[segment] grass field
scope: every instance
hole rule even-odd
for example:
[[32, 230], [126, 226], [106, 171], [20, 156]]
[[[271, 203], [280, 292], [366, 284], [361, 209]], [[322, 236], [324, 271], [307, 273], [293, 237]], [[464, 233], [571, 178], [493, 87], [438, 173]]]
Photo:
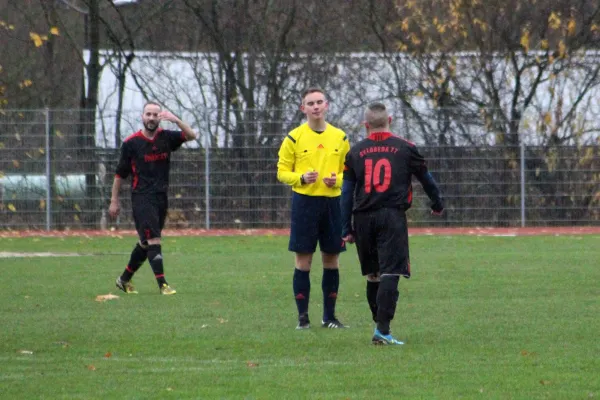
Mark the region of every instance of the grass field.
[[[372, 325], [354, 248], [343, 254], [338, 317], [352, 328], [344, 330], [325, 330], [314, 323], [321, 319], [320, 262], [312, 268], [311, 330], [295, 331], [296, 313], [291, 288], [293, 263], [285, 237], [187, 237], [165, 238], [163, 244], [167, 277], [179, 294], [161, 297], [147, 263], [134, 279], [140, 294], [127, 296], [115, 290], [114, 280], [126, 263], [135, 238], [42, 238], [0, 239], [0, 251], [30, 252], [41, 251], [84, 253], [81, 257], [0, 258], [1, 282], [0, 399], [474, 399], [600, 399], [600, 236], [480, 237], [440, 236], [411, 237], [412, 279], [400, 281], [400, 303], [391, 328], [407, 344], [395, 348], [370, 346]], [[104, 302], [94, 301], [97, 295], [116, 293], [121, 298]]]

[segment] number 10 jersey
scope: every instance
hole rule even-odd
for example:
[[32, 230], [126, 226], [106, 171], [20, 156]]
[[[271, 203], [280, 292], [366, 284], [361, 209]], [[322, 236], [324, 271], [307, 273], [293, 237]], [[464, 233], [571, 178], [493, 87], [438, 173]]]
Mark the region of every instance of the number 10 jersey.
[[345, 159], [344, 172], [344, 179], [355, 182], [354, 202], [353, 213], [362, 212], [384, 208], [396, 208], [407, 210], [412, 205], [412, 175], [420, 181], [428, 195], [434, 203], [441, 201], [439, 188], [428, 171], [424, 157], [419, 152], [414, 143], [393, 135], [389, 132], [377, 132], [371, 134], [351, 148]]

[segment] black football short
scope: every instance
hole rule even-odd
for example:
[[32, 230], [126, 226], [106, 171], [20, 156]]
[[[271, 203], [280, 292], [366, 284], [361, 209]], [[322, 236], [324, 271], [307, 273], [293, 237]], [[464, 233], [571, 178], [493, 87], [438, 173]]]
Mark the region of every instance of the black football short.
[[166, 193], [153, 193], [149, 194], [139, 193], [134, 193], [132, 196], [132, 206], [133, 214], [136, 230], [142, 243], [146, 244], [148, 239], [160, 238], [162, 230], [164, 226], [168, 208], [168, 199]]
[[378, 273], [400, 275], [410, 279], [410, 268], [408, 234], [406, 215], [403, 210], [392, 208], [382, 208], [374, 211], [361, 212], [354, 214], [354, 228], [356, 235], [356, 245], [363, 275]]
[[293, 252], [300, 253], [314, 253], [318, 242], [321, 251], [330, 254], [338, 254], [345, 251], [345, 244], [341, 237], [341, 209], [339, 197], [310, 196], [292, 192], [291, 226], [288, 250]]

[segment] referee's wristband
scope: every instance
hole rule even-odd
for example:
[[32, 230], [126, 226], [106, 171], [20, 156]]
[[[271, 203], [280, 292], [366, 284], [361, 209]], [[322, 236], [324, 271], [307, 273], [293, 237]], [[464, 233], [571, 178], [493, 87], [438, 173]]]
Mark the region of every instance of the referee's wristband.
[[303, 186], [306, 182], [305, 182], [303, 174], [302, 174], [300, 178], [300, 181]]

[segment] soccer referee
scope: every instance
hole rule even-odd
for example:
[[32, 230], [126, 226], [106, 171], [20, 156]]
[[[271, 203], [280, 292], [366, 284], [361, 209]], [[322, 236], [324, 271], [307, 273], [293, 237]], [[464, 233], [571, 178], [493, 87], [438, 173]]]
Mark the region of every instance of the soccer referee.
[[[127, 293], [137, 293], [131, 281], [132, 277], [147, 258], [149, 261], [161, 293], [166, 296], [177, 293], [165, 280], [161, 243], [161, 232], [164, 226], [168, 208], [168, 189], [171, 152], [176, 151], [185, 141], [194, 140], [197, 136], [192, 129], [169, 111], [163, 111], [157, 102], [147, 102], [143, 108], [142, 120], [144, 128], [130, 136], [123, 142], [114, 180], [109, 215], [114, 218], [120, 214], [119, 193], [122, 180], [131, 175], [131, 193], [133, 217], [139, 240], [132, 252], [128, 265], [116, 281], [117, 288]], [[175, 123], [181, 130], [177, 131], [165, 130], [159, 127], [162, 120]]]
[[309, 88], [302, 93], [301, 111], [307, 116], [307, 122], [292, 130], [283, 141], [279, 153], [277, 177], [279, 181], [292, 186], [291, 230], [288, 250], [295, 252], [295, 267], [293, 279], [293, 290], [298, 311], [298, 329], [306, 329], [310, 327], [308, 311], [310, 291], [310, 273], [313, 256], [318, 242], [321, 251], [323, 270], [322, 282], [323, 302], [323, 316], [321, 326], [327, 328], [344, 328], [345, 326], [336, 318], [335, 309], [339, 286], [339, 254], [346, 249], [341, 238], [341, 217], [340, 202], [343, 168], [345, 157], [349, 149], [349, 143], [343, 131], [329, 124], [325, 120], [328, 104], [324, 91], [318, 88]]

